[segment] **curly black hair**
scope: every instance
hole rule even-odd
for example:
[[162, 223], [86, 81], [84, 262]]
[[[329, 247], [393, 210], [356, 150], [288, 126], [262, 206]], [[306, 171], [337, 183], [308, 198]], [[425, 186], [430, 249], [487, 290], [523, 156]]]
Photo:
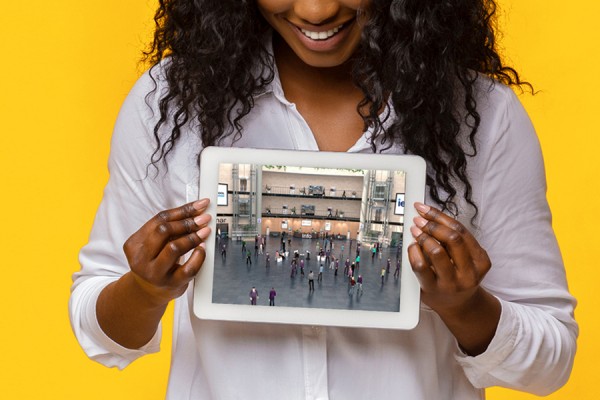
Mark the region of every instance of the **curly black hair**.
[[[427, 178], [430, 196], [445, 209], [456, 214], [457, 179], [463, 185], [462, 194], [477, 216], [477, 207], [472, 198], [472, 187], [466, 172], [467, 158], [477, 154], [475, 138], [481, 121], [477, 108], [475, 83], [482, 74], [506, 85], [525, 86], [532, 90], [531, 85], [521, 80], [514, 68], [504, 65], [496, 49], [495, 30], [496, 3], [492, 0], [456, 0], [434, 1], [412, 0], [370, 0], [365, 11], [368, 16], [354, 60], [353, 73], [355, 83], [365, 96], [357, 107], [366, 127], [372, 127], [383, 148], [377, 148], [375, 139], [371, 143], [374, 152], [381, 151], [399, 142], [407, 153], [419, 155], [427, 161], [430, 171]], [[243, 134], [241, 119], [252, 110], [255, 95], [263, 90], [274, 78], [274, 59], [265, 49], [264, 36], [270, 29], [260, 14], [254, 0], [159, 0], [159, 7], [155, 15], [156, 28], [153, 41], [144, 58], [153, 68], [167, 58], [169, 62], [163, 64], [168, 90], [159, 100], [160, 118], [154, 128], [156, 148], [150, 162], [154, 166], [162, 160], [167, 165], [167, 156], [180, 138], [182, 126], [195, 121], [204, 146], [217, 144], [224, 137], [234, 135], [234, 140]], [[398, 117], [385, 129], [379, 112], [390, 99]], [[170, 136], [163, 139], [159, 134], [160, 128], [167, 122], [172, 124]], [[467, 146], [460, 140], [466, 126]]]

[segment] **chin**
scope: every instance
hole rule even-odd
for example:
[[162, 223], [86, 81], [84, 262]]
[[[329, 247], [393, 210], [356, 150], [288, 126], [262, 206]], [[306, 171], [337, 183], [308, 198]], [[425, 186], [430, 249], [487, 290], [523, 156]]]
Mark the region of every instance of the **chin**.
[[309, 54], [304, 54], [296, 52], [296, 54], [300, 60], [309, 66], [315, 68], [332, 68], [341, 66], [347, 63], [351, 56], [352, 55], [334, 56], [317, 55]]

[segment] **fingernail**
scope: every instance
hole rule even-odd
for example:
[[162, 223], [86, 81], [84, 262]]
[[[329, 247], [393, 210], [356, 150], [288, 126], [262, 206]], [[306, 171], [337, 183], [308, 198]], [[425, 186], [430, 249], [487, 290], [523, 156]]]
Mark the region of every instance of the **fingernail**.
[[202, 214], [202, 215], [195, 217], [194, 220], [195, 224], [200, 227], [204, 225], [210, 221], [211, 217], [209, 214]]
[[410, 227], [411, 234], [412, 234], [414, 238], [416, 238], [420, 236], [423, 232], [420, 229], [413, 225], [413, 226]]
[[197, 210], [201, 210], [207, 207], [209, 202], [210, 201], [206, 198], [202, 199], [201, 199], [193, 203], [193, 207]]
[[206, 250], [206, 246], [205, 242], [201, 242], [199, 245], [199, 247], [204, 248], [202, 249]]
[[205, 240], [209, 235], [211, 231], [210, 228], [206, 227], [205, 227], [196, 232], [196, 234], [203, 240]]
[[429, 222], [425, 219], [421, 217], [415, 217], [413, 220], [417, 226], [417, 227], [422, 228]]
[[430, 211], [431, 207], [419, 202], [415, 202], [415, 207], [420, 213], [425, 214]]

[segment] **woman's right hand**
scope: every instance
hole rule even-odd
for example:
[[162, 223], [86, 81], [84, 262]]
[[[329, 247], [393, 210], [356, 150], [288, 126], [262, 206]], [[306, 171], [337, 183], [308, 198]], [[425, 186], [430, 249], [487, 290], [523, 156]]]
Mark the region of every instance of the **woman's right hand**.
[[[202, 199], [173, 209], [162, 211], [146, 223], [125, 242], [123, 248], [135, 281], [148, 296], [148, 300], [157, 305], [164, 305], [183, 294], [187, 288], [189, 283], [199, 271], [205, 259], [205, 248], [204, 241], [209, 235], [211, 230], [207, 225], [211, 218], [210, 214], [204, 214], [209, 204], [209, 199]], [[185, 263], [179, 264], [179, 258], [193, 249], [192, 254]]]

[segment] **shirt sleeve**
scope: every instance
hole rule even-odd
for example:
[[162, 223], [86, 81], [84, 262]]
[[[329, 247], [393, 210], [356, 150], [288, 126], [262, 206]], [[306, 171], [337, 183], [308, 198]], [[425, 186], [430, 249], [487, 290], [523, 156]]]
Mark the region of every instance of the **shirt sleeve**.
[[161, 337], [160, 325], [152, 340], [144, 346], [135, 350], [122, 347], [107, 336], [99, 326], [96, 316], [96, 302], [101, 291], [109, 284], [117, 280], [124, 274], [130, 270], [123, 251], [122, 247], [127, 238], [137, 230], [159, 210], [164, 209], [161, 186], [162, 175], [153, 174], [152, 167], [147, 168], [153, 149], [152, 136], [153, 116], [146, 102], [146, 95], [154, 88], [154, 83], [147, 72], [135, 85], [122, 106], [114, 129], [108, 166], [110, 174], [109, 182], [105, 188], [102, 201], [97, 212], [88, 243], [82, 249], [79, 256], [81, 270], [73, 275], [73, 282], [69, 304], [70, 318], [73, 330], [82, 348], [89, 357], [109, 367], [117, 367], [121, 369], [137, 358], [145, 354], [158, 351]]
[[492, 262], [492, 268], [481, 284], [500, 300], [502, 308], [501, 317], [494, 337], [487, 350], [476, 358], [458, 352], [457, 359], [471, 383], [476, 387], [502, 386], [541, 395], [549, 394], [566, 383], [572, 368], [576, 347], [578, 328], [573, 316], [576, 300], [569, 294], [562, 259], [552, 227], [551, 215], [546, 198], [546, 183], [543, 161], [538, 140], [528, 116], [512, 90], [503, 87], [498, 89], [502, 98], [491, 135], [492, 139], [483, 147], [478, 157], [482, 160], [481, 190], [480, 211], [476, 235], [480, 243], [487, 251]]

